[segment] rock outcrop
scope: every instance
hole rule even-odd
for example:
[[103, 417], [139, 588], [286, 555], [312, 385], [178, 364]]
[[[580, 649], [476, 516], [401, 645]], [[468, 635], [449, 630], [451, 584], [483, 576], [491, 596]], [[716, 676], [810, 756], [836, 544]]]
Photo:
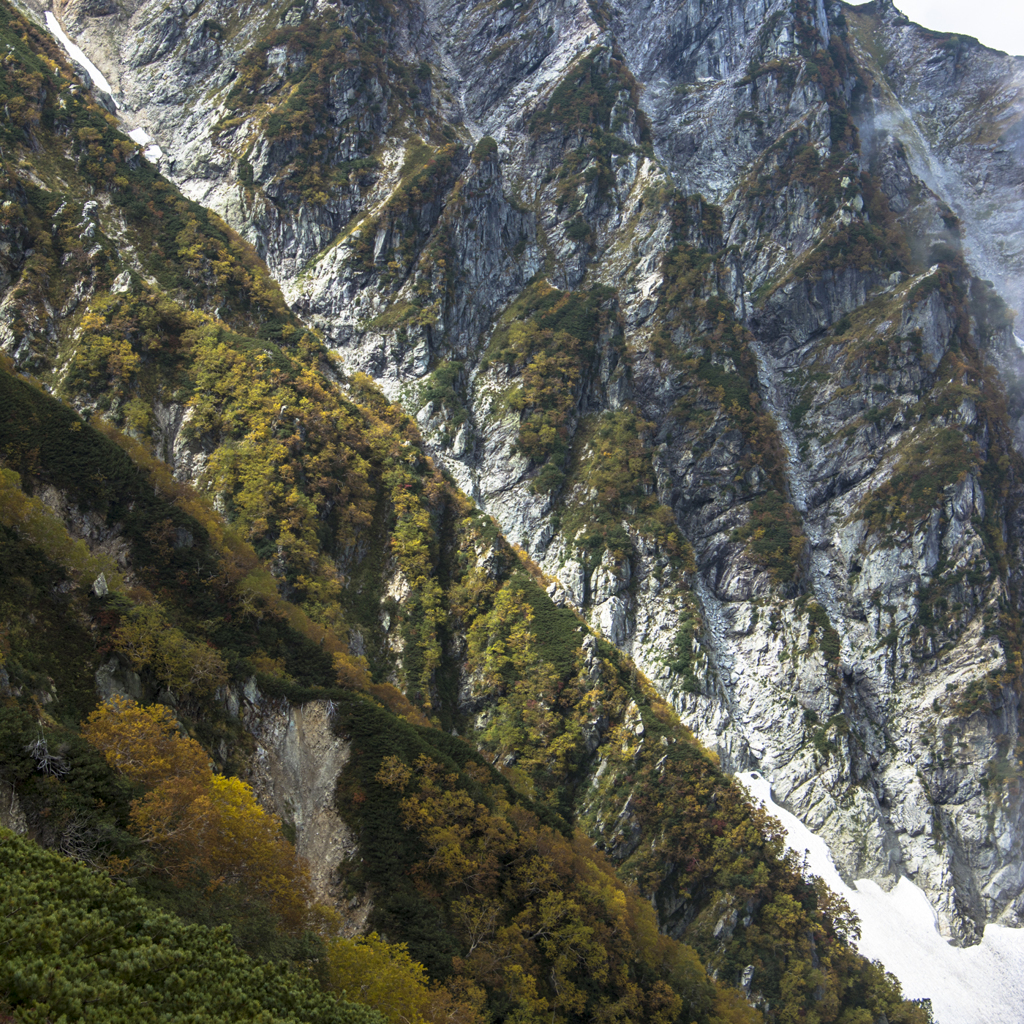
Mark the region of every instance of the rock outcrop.
[[[370, 8], [319, 0], [280, 9], [213, 4], [62, 4], [56, 14], [112, 83], [125, 128], [144, 128], [161, 147], [160, 169], [259, 248], [295, 310], [325, 338], [339, 376], [364, 371], [414, 415], [435, 457], [552, 579], [556, 600], [576, 608], [648, 673], [694, 731], [732, 769], [756, 768], [772, 778], [777, 799], [829, 840], [843, 875], [890, 883], [905, 873], [929, 894], [946, 935], [970, 944], [990, 920], [1021, 925], [1024, 912], [1024, 830], [1020, 722], [1022, 578], [1021, 360], [1008, 307], [1024, 303], [1023, 60], [909, 24], [887, 0], [857, 7], [800, 0], [473, 4], [425, 0]], [[178, 441], [185, 412], [163, 405], [154, 439], [181, 477], [200, 478], [202, 441]], [[281, 812], [305, 784], [283, 767], [263, 788]], [[265, 721], [277, 764], [300, 724]], [[294, 805], [296, 828], [322, 805]]]
[[257, 797], [294, 831], [296, 852], [309, 864], [311, 881], [318, 899], [339, 907], [344, 913], [344, 935], [362, 934], [372, 904], [369, 899], [352, 899], [340, 903], [335, 876], [339, 865], [357, 854], [357, 845], [351, 829], [339, 816], [334, 805], [338, 779], [350, 756], [349, 746], [332, 731], [330, 720], [332, 709], [328, 701], [314, 701], [298, 706], [279, 707], [262, 696], [254, 684], [247, 687], [239, 711], [243, 723], [257, 744], [250, 762], [250, 780]]

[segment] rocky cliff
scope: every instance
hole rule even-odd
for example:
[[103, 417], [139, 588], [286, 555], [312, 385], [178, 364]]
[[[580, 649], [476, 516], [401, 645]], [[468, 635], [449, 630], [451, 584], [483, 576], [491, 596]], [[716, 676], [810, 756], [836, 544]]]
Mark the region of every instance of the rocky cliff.
[[[646, 672], [687, 725], [732, 769], [758, 768], [772, 779], [777, 799], [828, 840], [843, 874], [891, 883], [906, 874], [929, 894], [946, 935], [970, 944], [990, 920], [1019, 925], [1024, 911], [1024, 834], [1021, 781], [1022, 360], [1009, 307], [1024, 302], [1023, 60], [910, 24], [885, 0], [855, 8], [806, 0], [624, 3], [492, 2], [233, 4], [62, 4], [55, 14], [109, 80], [124, 129], [142, 129], [159, 144], [158, 169], [257, 248], [296, 314], [323, 337], [336, 381], [363, 371], [414, 417], [430, 454], [540, 567], [555, 605], [575, 610]], [[136, 423], [183, 477], [217, 489], [205, 459], [219, 441], [198, 396], [179, 403], [147, 393]], [[469, 659], [455, 658], [452, 709], [482, 730], [491, 719]], [[56, 340], [67, 327], [42, 308], [36, 314]], [[674, 927], [674, 896], [660, 894], [663, 925]], [[4, 347], [28, 361], [31, 347], [9, 334]]]

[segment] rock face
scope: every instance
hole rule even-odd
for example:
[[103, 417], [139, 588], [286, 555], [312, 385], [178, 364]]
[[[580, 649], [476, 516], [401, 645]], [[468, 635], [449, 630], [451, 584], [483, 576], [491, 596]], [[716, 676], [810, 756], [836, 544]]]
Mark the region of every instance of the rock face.
[[28, 828], [26, 818], [18, 800], [14, 787], [7, 783], [1, 783], [0, 788], [0, 827], [7, 828], [18, 834], [25, 834]]
[[[1024, 792], [1021, 787], [1022, 360], [1007, 307], [1024, 304], [1024, 60], [909, 24], [887, 0], [858, 7], [804, 0], [678, 0], [477, 4], [428, 0], [370, 7], [314, 0], [282, 10], [256, 4], [81, 4], [71, 1], [55, 13], [113, 85], [125, 128], [144, 128], [162, 148], [161, 169], [258, 247], [296, 310], [324, 335], [340, 374], [365, 371], [414, 414], [437, 459], [552, 579], [556, 600], [576, 608], [646, 671], [702, 740], [733, 769], [757, 768], [773, 780], [777, 799], [829, 840], [842, 873], [889, 883], [906, 874], [929, 894], [945, 934], [969, 944], [990, 920], [1021, 925], [1024, 908]], [[344, 835], [318, 820], [342, 750], [319, 742], [314, 710], [259, 718], [260, 787], [301, 836], [324, 835], [326, 864], [346, 849]], [[181, 476], [201, 477], [202, 444], [178, 439], [185, 411], [165, 406], [156, 417], [159, 447]]]
[[333, 875], [340, 863], [356, 854], [356, 842], [351, 830], [341, 819], [334, 805], [336, 783], [350, 756], [348, 745], [334, 734], [330, 725], [331, 707], [328, 701], [314, 701], [282, 710], [262, 696], [254, 685], [247, 687], [240, 709], [241, 720], [256, 742], [256, 750], [250, 761], [250, 780], [258, 799], [294, 830], [296, 851], [310, 866], [310, 876], [317, 898], [340, 908], [344, 914], [344, 933], [349, 936], [361, 933], [372, 905], [368, 897], [339, 905]]
[[[870, 68], [877, 84], [863, 113], [862, 132], [871, 131], [888, 146], [898, 140], [910, 169], [950, 205], [962, 221], [965, 251], [974, 271], [992, 280], [1013, 310], [1024, 310], [1024, 173], [1020, 158], [1024, 141], [1024, 123], [1021, 118], [1021, 59], [988, 49], [970, 38], [926, 33], [906, 19], [892, 4], [878, 0], [871, 5], [848, 12], [858, 38], [858, 57]], [[931, 46], [921, 46], [922, 36], [931, 36]]]

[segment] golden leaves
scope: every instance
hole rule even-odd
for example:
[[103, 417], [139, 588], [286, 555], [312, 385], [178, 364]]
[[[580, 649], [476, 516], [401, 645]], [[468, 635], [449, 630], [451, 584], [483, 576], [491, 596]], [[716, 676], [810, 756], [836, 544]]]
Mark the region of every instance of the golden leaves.
[[382, 760], [381, 765], [375, 777], [378, 782], [386, 788], [403, 790], [413, 776], [413, 770], [396, 755], [389, 755]]
[[205, 876], [211, 888], [231, 883], [258, 892], [294, 930], [303, 928], [312, 896], [307, 869], [282, 834], [279, 819], [261, 808], [250, 786], [239, 779], [213, 774], [206, 751], [193, 739], [179, 734], [173, 713], [164, 705], [145, 706], [116, 695], [91, 713], [82, 729], [83, 736], [100, 750], [111, 767], [148, 790], [131, 804], [132, 831], [159, 853], [161, 869], [178, 878], [197, 872]]
[[131, 699], [115, 695], [91, 713], [82, 727], [82, 735], [101, 751], [110, 766], [133, 781], [150, 788], [168, 779], [201, 776], [209, 771], [209, 757], [196, 740], [178, 735], [176, 718], [170, 708], [161, 704], [143, 706]]

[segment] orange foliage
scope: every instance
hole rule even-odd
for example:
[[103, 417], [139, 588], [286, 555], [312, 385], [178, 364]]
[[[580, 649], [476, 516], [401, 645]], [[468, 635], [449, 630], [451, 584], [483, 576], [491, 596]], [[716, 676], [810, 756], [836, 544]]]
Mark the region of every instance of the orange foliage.
[[180, 735], [172, 711], [163, 705], [142, 706], [133, 700], [115, 696], [91, 713], [82, 729], [83, 735], [101, 751], [111, 767], [149, 790], [133, 803], [131, 813], [132, 830], [159, 853], [161, 868], [177, 879], [196, 872], [208, 878], [211, 889], [228, 883], [254, 892], [271, 904], [291, 928], [302, 929], [312, 898], [308, 870], [281, 833], [280, 820], [260, 807], [250, 786], [243, 781], [213, 773], [206, 752], [194, 739]]

